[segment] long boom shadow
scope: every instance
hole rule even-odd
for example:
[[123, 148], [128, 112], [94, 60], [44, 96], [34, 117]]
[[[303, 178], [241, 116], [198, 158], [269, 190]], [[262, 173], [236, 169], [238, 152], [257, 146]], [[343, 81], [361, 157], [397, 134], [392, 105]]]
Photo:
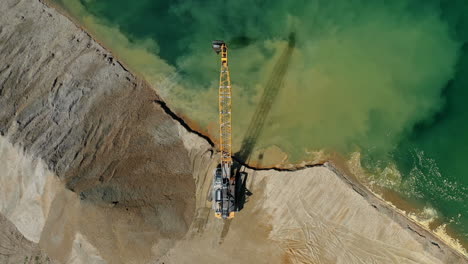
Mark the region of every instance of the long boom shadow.
[[265, 86], [259, 103], [250, 122], [247, 130], [241, 145], [240, 151], [234, 157], [244, 164], [248, 162], [258, 140], [264, 128], [268, 115], [279, 92], [283, 85], [285, 75], [289, 66], [291, 57], [296, 43], [295, 33], [293, 32], [289, 34], [288, 45], [285, 49], [276, 63]]
[[[273, 70], [264, 87], [262, 96], [251, 120], [241, 145], [240, 151], [234, 155], [236, 161], [233, 166], [233, 169], [236, 176], [236, 204], [238, 210], [242, 210], [247, 200], [247, 196], [251, 196], [253, 194], [247, 188], [246, 184], [248, 175], [243, 171], [240, 164], [247, 164], [250, 158], [258, 140], [265, 126], [265, 123], [275, 100], [280, 90], [283, 86], [285, 76], [290, 63], [291, 57], [296, 43], [295, 32], [290, 32], [287, 46], [275, 64]], [[263, 154], [260, 154], [258, 158], [258, 162], [262, 162], [263, 158]]]

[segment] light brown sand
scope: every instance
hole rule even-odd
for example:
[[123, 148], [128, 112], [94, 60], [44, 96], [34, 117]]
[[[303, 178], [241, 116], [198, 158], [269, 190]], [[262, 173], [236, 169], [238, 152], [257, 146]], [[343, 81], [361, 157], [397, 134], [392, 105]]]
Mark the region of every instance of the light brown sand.
[[[455, 253], [442, 242], [394, 210], [354, 180], [339, 173], [329, 164], [292, 172], [282, 172], [273, 170], [261, 171], [245, 170], [249, 173], [247, 187], [252, 193], [244, 209], [233, 220], [221, 221], [213, 217], [207, 195], [211, 176], [210, 170], [195, 175], [197, 182], [197, 217], [185, 239], [179, 242], [157, 263], [214, 263], [228, 260], [232, 263], [466, 263], [466, 259]], [[197, 168], [212, 168], [217, 164], [211, 160], [196, 158], [192, 159]], [[202, 149], [202, 147], [187, 144], [187, 148]]]
[[[335, 171], [332, 167], [320, 166], [293, 172], [246, 170], [249, 174], [247, 186], [253, 193], [245, 207], [232, 221], [214, 220], [208, 199], [213, 169], [218, 159], [210, 145], [203, 139], [183, 128], [152, 101], [158, 98], [151, 89], [109, 58], [110, 54], [80, 29], [54, 10], [35, 0], [7, 0], [0, 2], [1, 52], [2, 60], [12, 63], [0, 75], [4, 96], [0, 98], [0, 130], [8, 132], [1, 138], [0, 169], [8, 168], [8, 177], [0, 177], [3, 194], [7, 194], [2, 202], [2, 213], [25, 236], [38, 243], [44, 253], [61, 263], [213, 263], [221, 262], [240, 263], [465, 263], [466, 259], [375, 197], [359, 184]], [[4, 247], [14, 234], [5, 233], [5, 238], [0, 238], [0, 246]], [[20, 240], [16, 249], [31, 242]], [[19, 260], [31, 253], [18, 253]], [[74, 99], [83, 102], [74, 106]], [[59, 90], [53, 79], [62, 86]], [[54, 45], [45, 45], [52, 40]]]

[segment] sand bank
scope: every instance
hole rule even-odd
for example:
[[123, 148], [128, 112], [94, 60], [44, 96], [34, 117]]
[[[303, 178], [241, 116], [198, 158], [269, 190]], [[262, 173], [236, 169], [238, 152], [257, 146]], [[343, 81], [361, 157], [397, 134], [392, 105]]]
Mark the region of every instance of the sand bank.
[[[163, 109], [155, 92], [129, 71], [89, 35], [55, 10], [36, 0], [8, 0], [0, 2], [0, 60], [7, 64], [0, 66], [0, 131], [2, 135], [1, 170], [9, 172], [1, 177], [3, 189], [2, 212], [26, 239], [19, 244], [38, 242], [38, 247], [54, 261], [61, 263], [211, 263], [229, 259], [231, 263], [352, 263], [368, 262], [381, 263], [464, 263], [466, 259], [450, 247], [396, 211], [352, 179], [338, 172], [329, 164], [296, 171], [248, 170], [247, 188], [252, 192], [244, 208], [233, 221], [214, 220], [207, 197], [213, 169], [218, 159], [212, 146], [202, 137], [189, 131]], [[3, 247], [13, 234], [7, 233], [0, 242]], [[19, 253], [18, 259], [31, 253]]]

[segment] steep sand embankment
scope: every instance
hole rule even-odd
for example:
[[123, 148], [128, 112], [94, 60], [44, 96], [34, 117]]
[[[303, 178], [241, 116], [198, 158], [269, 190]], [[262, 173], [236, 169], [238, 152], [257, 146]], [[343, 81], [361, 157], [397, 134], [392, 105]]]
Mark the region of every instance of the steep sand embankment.
[[[427, 232], [397, 213], [356, 183], [324, 165], [293, 172], [248, 170], [247, 188], [253, 193], [243, 209], [233, 221], [219, 221], [213, 217], [208, 199], [212, 170], [216, 165], [217, 157], [209, 143], [177, 122], [158, 101], [155, 91], [126, 70], [111, 54], [66, 18], [37, 0], [5, 0], [0, 2], [0, 189], [0, 213], [8, 219], [1, 227], [0, 247], [14, 248], [4, 254], [7, 263], [15, 263], [24, 257], [38, 256], [62, 263], [212, 263], [228, 260], [233, 263], [463, 263], [467, 260]], [[26, 238], [14, 243], [9, 242], [19, 232]], [[6, 232], [10, 222], [18, 231]]]
[[[154, 91], [127, 71], [104, 49], [70, 21], [38, 1], [7, 0], [0, 3], [0, 134], [24, 153], [33, 163], [39, 160], [55, 175], [66, 188], [49, 198], [51, 210], [44, 210], [43, 229], [28, 237], [45, 249], [49, 256], [62, 262], [69, 259], [77, 234], [82, 234], [99, 252], [104, 258], [112, 263], [128, 263], [134, 260], [144, 261], [152, 257], [152, 246], [162, 241], [168, 245], [184, 236], [192, 220], [194, 210], [195, 188], [187, 151], [178, 135], [178, 124], [155, 102], [158, 98]], [[13, 181], [8, 193], [13, 196], [29, 195], [21, 189], [15, 190], [16, 185]], [[13, 215], [10, 220], [28, 220]], [[29, 207], [20, 207], [17, 211], [27, 211]], [[42, 197], [41, 193], [31, 199]], [[37, 224], [31, 219], [31, 225]]]

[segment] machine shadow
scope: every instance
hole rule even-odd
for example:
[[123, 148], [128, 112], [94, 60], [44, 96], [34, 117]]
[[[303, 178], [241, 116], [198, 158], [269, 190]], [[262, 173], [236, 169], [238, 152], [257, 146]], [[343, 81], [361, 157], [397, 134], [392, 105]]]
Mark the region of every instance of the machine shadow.
[[[243, 140], [241, 144], [240, 151], [234, 154], [236, 162], [233, 165], [233, 172], [236, 177], [236, 202], [238, 210], [242, 210], [249, 197], [253, 194], [247, 189], [246, 184], [248, 176], [241, 164], [245, 164], [249, 161], [258, 140], [264, 128], [268, 115], [279, 92], [283, 85], [284, 79], [288, 69], [293, 51], [296, 44], [296, 37], [295, 32], [291, 32], [288, 37], [288, 44], [275, 64], [271, 73], [264, 87], [262, 95], [250, 122]], [[263, 154], [259, 154], [258, 163], [260, 165], [263, 158]]]
[[275, 64], [269, 78], [264, 87], [262, 95], [250, 122], [247, 130], [241, 145], [240, 151], [233, 156], [242, 163], [247, 163], [254, 148], [264, 128], [267, 117], [278, 94], [283, 84], [284, 80], [296, 42], [295, 33], [291, 32], [288, 39], [288, 45], [283, 52]]

